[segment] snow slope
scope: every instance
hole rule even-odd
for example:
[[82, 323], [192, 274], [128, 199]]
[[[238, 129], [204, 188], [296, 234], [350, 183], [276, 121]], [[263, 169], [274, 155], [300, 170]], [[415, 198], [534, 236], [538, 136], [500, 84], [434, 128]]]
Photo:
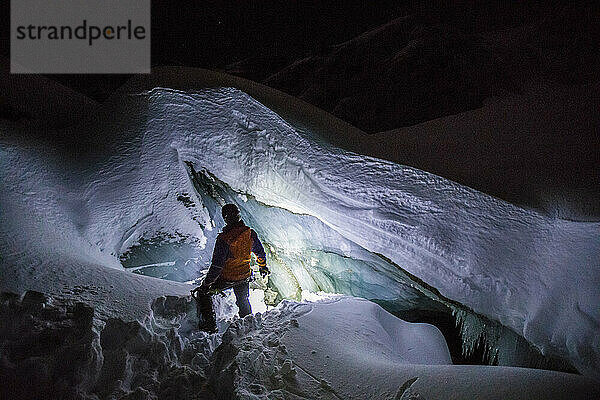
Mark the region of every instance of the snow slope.
[[78, 92], [40, 75], [28, 74], [10, 74], [10, 59], [0, 55], [0, 117], [16, 120], [24, 124], [47, 128], [52, 127], [56, 128], [70, 126], [78, 123], [88, 115], [95, 112], [100, 108], [100, 104], [92, 99]]
[[[0, 289], [18, 292], [33, 288], [60, 296], [61, 285], [72, 286], [69, 296], [80, 297], [74, 282], [104, 282], [101, 287], [118, 284], [126, 305], [119, 310], [111, 294], [92, 288], [89, 302], [99, 301], [106, 313], [138, 318], [159, 292], [181, 295], [190, 287], [132, 275], [120, 270], [118, 257], [145, 237], [162, 236], [187, 243], [203, 253], [217, 226], [189, 179], [186, 163], [208, 172], [243, 195], [251, 195], [262, 204], [318, 218], [328, 228], [366, 250], [383, 255], [449, 297], [514, 329], [545, 352], [568, 358], [586, 375], [597, 376], [599, 363], [599, 282], [600, 224], [555, 220], [511, 205], [423, 171], [341, 150], [314, 138], [310, 133], [296, 128], [240, 90], [228, 88], [184, 92], [166, 88], [156, 88], [144, 93], [116, 96], [100, 114], [72, 130], [42, 133], [15, 131], [8, 125], [1, 127], [6, 134], [0, 140], [1, 185], [0, 204], [2, 270]], [[188, 208], [177, 197], [186, 192], [203, 207]], [[154, 287], [147, 295], [134, 290], [141, 285]], [[83, 147], [72, 136], [78, 134], [85, 137]], [[370, 278], [350, 271], [349, 277]], [[346, 249], [336, 249], [344, 256]]]
[[363, 143], [366, 154], [423, 169], [515, 203], [526, 204], [559, 218], [598, 221], [600, 214], [600, 192], [595, 182], [600, 181], [598, 133], [600, 129], [600, 84], [576, 85], [575, 86], [531, 84], [516, 95], [504, 98], [490, 98], [478, 109], [429, 121], [413, 126], [365, 136]]

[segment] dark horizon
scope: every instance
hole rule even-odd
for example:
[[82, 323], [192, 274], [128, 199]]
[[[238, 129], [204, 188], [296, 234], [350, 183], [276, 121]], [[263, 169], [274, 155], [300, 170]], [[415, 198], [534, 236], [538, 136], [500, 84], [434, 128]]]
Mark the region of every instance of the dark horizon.
[[[269, 2], [251, 1], [243, 3], [221, 0], [208, 1], [152, 2], [152, 66], [186, 66], [222, 70], [235, 63], [250, 61], [251, 66], [241, 75], [258, 82], [297, 59], [321, 53], [334, 45], [342, 43], [399, 17], [413, 15], [426, 26], [447, 25], [465, 34], [473, 34], [512, 28], [550, 20], [557, 15], [566, 14], [563, 26], [555, 26], [558, 36], [573, 35], [573, 50], [593, 52], [599, 36], [598, 26], [593, 17], [600, 9], [596, 6], [575, 5], [566, 1], [546, 3], [536, 1], [532, 2], [491, 0], [483, 1], [405, 1], [381, 0], [374, 6], [359, 0], [339, 0], [324, 2], [313, 0], [278, 0]], [[59, 75], [48, 76], [97, 100], [102, 100], [127, 79], [127, 75]], [[10, 57], [9, 24], [0, 29], [0, 55]], [[5, 20], [10, 20], [9, 3], [3, 3], [2, 14]], [[596, 53], [594, 62], [598, 61]]]

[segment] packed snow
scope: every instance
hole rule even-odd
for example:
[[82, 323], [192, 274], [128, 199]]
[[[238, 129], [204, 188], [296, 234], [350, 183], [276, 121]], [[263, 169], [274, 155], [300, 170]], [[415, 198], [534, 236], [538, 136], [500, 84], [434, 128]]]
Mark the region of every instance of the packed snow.
[[[210, 335], [195, 330], [195, 308], [189, 296], [162, 296], [152, 302], [150, 313], [143, 319], [132, 322], [117, 318], [97, 319], [93, 308], [85, 303], [29, 291], [22, 297], [4, 292], [0, 299], [0, 334], [3, 339], [1, 352], [3, 384], [0, 390], [3, 398], [162, 399], [366, 399], [470, 398], [493, 399], [566, 399], [578, 394], [582, 398], [595, 398], [600, 389], [594, 382], [580, 376], [556, 372], [509, 367], [453, 366], [443, 337], [436, 327], [426, 324], [411, 324], [398, 319], [369, 301], [345, 296], [331, 296], [303, 303], [285, 301], [269, 312], [221, 322], [221, 333]], [[233, 297], [217, 298], [217, 307], [221, 316], [231, 317], [235, 307]]]
[[[235, 311], [230, 298], [219, 299], [220, 334], [211, 336], [195, 332], [195, 311], [188, 294], [193, 285], [147, 277], [143, 273], [185, 281], [203, 275], [220, 225], [217, 209], [224, 200], [235, 200], [266, 244], [273, 273], [268, 286], [252, 293], [270, 304], [272, 295], [299, 301], [317, 290], [409, 303], [422, 301], [423, 289], [412, 286], [398, 266], [440, 292], [440, 297], [506, 325], [547, 354], [568, 358], [584, 375], [597, 378], [600, 364], [599, 287], [600, 225], [547, 218], [419, 170], [349, 152], [328, 145], [304, 129], [298, 129], [243, 92], [229, 87], [187, 92], [158, 87], [145, 92], [116, 96], [84, 124], [61, 131], [33, 131], [3, 123], [0, 141], [0, 217], [1, 291], [21, 294], [35, 289], [28, 297], [2, 295], [2, 369], [16, 386], [22, 384], [20, 371], [35, 372], [40, 364], [40, 389], [86, 398], [231, 398], [444, 398], [454, 393], [483, 398], [568, 398], [574, 393], [594, 399], [599, 389], [588, 378], [555, 372], [503, 367], [452, 366], [442, 334], [432, 325], [404, 323], [367, 300], [336, 296], [316, 303], [283, 301], [278, 307], [240, 321], [232, 317]], [[16, 340], [21, 336], [62, 349], [51, 354], [39, 347], [20, 348]], [[62, 373], [60, 352], [74, 354], [76, 367]], [[135, 273], [123, 269], [122, 263], [137, 269]], [[491, 382], [489, 386], [476, 385], [482, 379]]]

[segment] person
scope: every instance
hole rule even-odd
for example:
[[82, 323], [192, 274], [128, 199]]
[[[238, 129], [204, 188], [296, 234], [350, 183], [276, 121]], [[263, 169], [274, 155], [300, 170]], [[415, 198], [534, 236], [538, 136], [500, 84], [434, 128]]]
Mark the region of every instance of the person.
[[211, 291], [233, 288], [239, 312], [241, 318], [252, 313], [249, 297], [249, 283], [252, 272], [250, 266], [251, 252], [256, 255], [260, 274], [264, 277], [270, 273], [266, 263], [266, 255], [263, 247], [255, 231], [244, 224], [240, 217], [239, 208], [233, 204], [227, 204], [222, 207], [222, 215], [226, 224], [221, 233], [219, 233], [216, 240], [210, 267], [202, 284], [192, 291], [192, 296], [197, 300], [198, 314], [202, 317], [198, 329], [213, 333], [217, 331], [216, 322], [216, 316], [213, 308]]

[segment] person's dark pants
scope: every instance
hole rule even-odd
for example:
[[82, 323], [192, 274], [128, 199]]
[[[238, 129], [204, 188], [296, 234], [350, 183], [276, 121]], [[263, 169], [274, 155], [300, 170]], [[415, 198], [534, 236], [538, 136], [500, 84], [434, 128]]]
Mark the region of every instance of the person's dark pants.
[[[239, 281], [227, 281], [219, 279], [210, 287], [213, 290], [224, 290], [233, 288], [236, 298], [236, 304], [239, 309], [239, 315], [241, 318], [252, 313], [249, 298], [249, 283], [247, 280]], [[216, 316], [213, 308], [212, 297], [211, 293], [203, 293], [198, 295], [197, 300], [198, 314], [202, 316], [203, 326], [209, 330], [216, 330]]]

